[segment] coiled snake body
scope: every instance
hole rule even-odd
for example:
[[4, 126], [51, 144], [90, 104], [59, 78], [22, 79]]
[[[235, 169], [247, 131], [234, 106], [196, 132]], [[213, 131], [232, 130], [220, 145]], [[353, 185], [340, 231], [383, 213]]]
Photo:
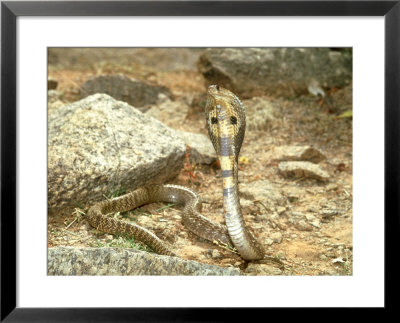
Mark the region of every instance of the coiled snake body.
[[182, 220], [185, 226], [191, 231], [202, 238], [212, 241], [218, 241], [231, 246], [234, 245], [244, 260], [258, 260], [264, 258], [264, 250], [262, 246], [247, 229], [241, 211], [238, 194], [238, 157], [244, 137], [246, 124], [244, 107], [236, 95], [224, 88], [214, 85], [209, 87], [207, 102], [205, 110], [208, 132], [221, 165], [223, 184], [223, 199], [225, 220], [226, 226], [213, 222], [201, 214], [201, 204], [197, 195], [186, 187], [171, 184], [147, 186], [111, 200], [102, 201], [92, 206], [88, 212], [88, 221], [95, 229], [113, 234], [127, 234], [148, 245], [157, 253], [167, 255], [176, 256], [175, 252], [163, 241], [150, 231], [140, 226], [109, 217], [105, 214], [118, 211], [124, 212], [138, 207], [142, 205], [157, 202], [169, 202], [183, 205]]

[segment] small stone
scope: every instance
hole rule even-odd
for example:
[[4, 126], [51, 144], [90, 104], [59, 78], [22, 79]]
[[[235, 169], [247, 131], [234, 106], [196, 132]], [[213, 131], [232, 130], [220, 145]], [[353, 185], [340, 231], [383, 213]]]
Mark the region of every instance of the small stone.
[[275, 148], [274, 155], [274, 160], [281, 161], [307, 161], [315, 163], [318, 163], [326, 158], [319, 150], [310, 146], [281, 146]]
[[338, 185], [333, 183], [328, 185], [327, 184], [326, 189], [328, 191], [336, 190], [338, 189]]
[[270, 215], [270, 219], [273, 221], [277, 221], [279, 218], [279, 217], [278, 213], [275, 212]]
[[330, 222], [328, 221], [332, 220], [333, 216], [337, 215], [339, 212], [336, 210], [328, 210], [326, 209], [321, 211], [321, 221], [327, 223], [325, 222]]
[[298, 161], [291, 161], [289, 162], [280, 162], [278, 168], [280, 173], [286, 178], [294, 179], [307, 178], [311, 178], [316, 179], [321, 181], [325, 181], [329, 180], [329, 174], [320, 168], [320, 166], [310, 162]]
[[286, 211], [286, 207], [284, 207], [278, 206], [277, 208], [277, 212], [280, 216], [282, 214]]
[[295, 211], [293, 211], [292, 214], [293, 217], [304, 218], [305, 216], [303, 213]]
[[281, 243], [283, 238], [283, 237], [282, 233], [278, 232], [275, 232], [271, 234], [270, 237], [273, 241], [273, 242], [277, 243]]
[[326, 210], [322, 210], [322, 212], [321, 212], [323, 216], [330, 216], [337, 215], [339, 213], [338, 210], [334, 209], [324, 209]]
[[52, 78], [48, 78], [48, 90], [53, 90], [57, 88], [58, 84], [57, 80], [56, 80]]
[[302, 231], [312, 231], [313, 229], [311, 225], [304, 220], [299, 220], [301, 221], [296, 222], [294, 225], [297, 230]]
[[320, 228], [320, 223], [319, 219], [318, 219], [313, 215], [310, 214], [306, 214], [305, 216], [308, 222], [315, 227]]
[[342, 257], [338, 257], [334, 259], [333, 258], [332, 263], [344, 263], [345, 262]]
[[311, 79], [309, 83], [307, 88], [310, 94], [315, 95], [313, 96], [318, 96], [325, 97], [325, 93], [318, 81], [314, 79]]
[[214, 259], [222, 258], [221, 257], [221, 255], [219, 251], [215, 249], [213, 249], [211, 253], [211, 257]]
[[269, 246], [273, 244], [274, 243], [273, 239], [269, 238], [267, 238], [264, 240], [264, 244], [269, 245]]

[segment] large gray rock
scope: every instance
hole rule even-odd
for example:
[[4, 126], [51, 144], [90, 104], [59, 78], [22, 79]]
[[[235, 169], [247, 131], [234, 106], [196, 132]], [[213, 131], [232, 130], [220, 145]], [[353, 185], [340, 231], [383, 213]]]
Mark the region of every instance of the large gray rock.
[[235, 268], [225, 268], [217, 266], [204, 264], [194, 261], [185, 260], [177, 257], [164, 256], [131, 249], [105, 248], [84, 248], [58, 247], [58, 248], [48, 248], [48, 275], [72, 275], [76, 276], [87, 275], [179, 275], [240, 275], [239, 269]]
[[48, 205], [51, 210], [79, 204], [87, 206], [95, 201], [104, 199], [103, 195], [121, 187], [130, 190], [134, 189], [147, 183], [164, 182], [176, 176], [182, 168], [186, 149], [185, 143], [174, 131], [155, 119], [147, 116], [126, 103], [115, 100], [106, 94], [95, 94], [75, 103], [62, 106], [48, 115]]
[[250, 97], [263, 94], [279, 94], [290, 96], [301, 93], [308, 93], [308, 85], [316, 83], [323, 88], [341, 87], [350, 83], [352, 76], [352, 57], [349, 51], [334, 51], [327, 48], [212, 48], [205, 51], [200, 57], [198, 64], [199, 69], [206, 79], [208, 84], [218, 84], [232, 90], [237, 94], [243, 97]]
[[98, 93], [104, 93], [109, 95], [118, 100], [124, 101], [137, 108], [149, 105], [156, 104], [159, 100], [163, 100], [165, 96], [170, 97], [172, 96], [168, 89], [162, 86], [152, 85], [136, 80], [132, 79], [120, 74], [114, 75], [101, 75], [88, 80], [81, 86], [80, 90], [82, 97]]

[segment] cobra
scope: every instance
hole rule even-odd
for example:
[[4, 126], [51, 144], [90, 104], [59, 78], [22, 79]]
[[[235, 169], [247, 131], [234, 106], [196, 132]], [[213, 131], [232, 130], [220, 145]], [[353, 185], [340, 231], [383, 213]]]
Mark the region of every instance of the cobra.
[[171, 184], [147, 186], [139, 188], [132, 192], [114, 199], [102, 201], [94, 205], [89, 209], [87, 217], [89, 223], [98, 230], [113, 234], [126, 234], [134, 237], [136, 241], [140, 241], [152, 248], [156, 253], [173, 256], [177, 256], [176, 252], [166, 243], [149, 230], [136, 224], [122, 221], [106, 215], [113, 212], [125, 212], [136, 208], [142, 205], [157, 202], [169, 202], [183, 205], [182, 222], [188, 229], [197, 235], [212, 242], [217, 241], [236, 248], [243, 259], [248, 260], [261, 260], [264, 256], [264, 250], [261, 244], [250, 232], [245, 223], [241, 210], [238, 193], [238, 157], [244, 137], [246, 124], [245, 109], [237, 96], [230, 91], [217, 85], [213, 85], [208, 88], [207, 104], [205, 110], [208, 132], [221, 166], [222, 176], [224, 215], [226, 225], [222, 225], [211, 220], [201, 214], [201, 203], [196, 193], [185, 187]]

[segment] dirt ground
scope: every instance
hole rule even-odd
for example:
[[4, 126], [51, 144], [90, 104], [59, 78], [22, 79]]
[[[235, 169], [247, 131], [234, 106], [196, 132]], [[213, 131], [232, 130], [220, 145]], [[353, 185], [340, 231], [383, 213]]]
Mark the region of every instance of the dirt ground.
[[[284, 263], [283, 271], [276, 264], [255, 265], [244, 261], [232, 250], [204, 241], [188, 231], [181, 223], [181, 208], [159, 203], [148, 205], [127, 214], [115, 215], [125, 220], [131, 220], [152, 230], [161, 238], [171, 244], [182, 258], [209, 264], [238, 267], [247, 275], [352, 275], [353, 252], [352, 247], [352, 118], [336, 118], [351, 107], [352, 90], [351, 85], [342, 89], [331, 89], [326, 100], [309, 95], [287, 99], [276, 97], [269, 97], [277, 107], [280, 117], [269, 131], [247, 131], [241, 152], [239, 182], [250, 184], [255, 181], [268, 179], [285, 198], [286, 203], [276, 208], [275, 213], [256, 201], [242, 203], [243, 212], [247, 224], [264, 245], [268, 255]], [[174, 70], [161, 70], [142, 63], [121, 64], [104, 61], [94, 66], [60, 64], [53, 63], [49, 65], [49, 77], [58, 80], [57, 90], [62, 93], [62, 101], [67, 103], [79, 100], [79, 86], [90, 77], [101, 74], [123, 73], [127, 76], [168, 87], [177, 99], [184, 97], [191, 98], [192, 107], [183, 124], [176, 125], [176, 129], [207, 134], [204, 117], [202, 101], [206, 88], [202, 75], [193, 68], [178, 68]], [[85, 213], [90, 205], [89, 200], [87, 205], [78, 205], [72, 214], [48, 216], [48, 247], [62, 246], [97, 247], [106, 246], [147, 249], [137, 245], [133, 240], [112, 236], [95, 230], [86, 223]], [[290, 180], [281, 176], [273, 159], [274, 148], [285, 145], [310, 145], [320, 150], [327, 157], [319, 165], [330, 174], [329, 182], [323, 183], [313, 179]], [[199, 193], [203, 201], [203, 214], [223, 224], [222, 203], [222, 179], [218, 165], [191, 165], [188, 160], [178, 177], [170, 182], [188, 187]], [[293, 218], [300, 214], [306, 216], [305, 226], [294, 225]]]

